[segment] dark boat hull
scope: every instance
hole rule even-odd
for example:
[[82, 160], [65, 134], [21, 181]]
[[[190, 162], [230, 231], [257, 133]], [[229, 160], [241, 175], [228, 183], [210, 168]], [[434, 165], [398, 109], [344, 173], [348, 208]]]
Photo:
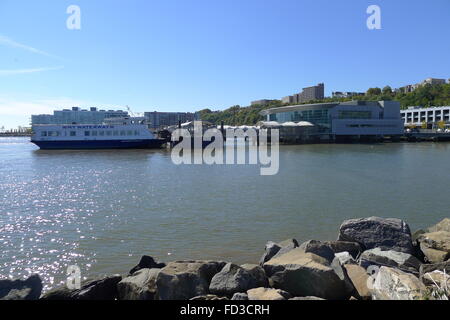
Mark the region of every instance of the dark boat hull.
[[37, 145], [40, 149], [45, 150], [68, 150], [72, 149], [79, 150], [92, 149], [90, 150], [101, 149], [146, 149], [159, 148], [167, 141], [160, 139], [144, 139], [140, 140], [95, 140], [73, 141], [30, 141]]

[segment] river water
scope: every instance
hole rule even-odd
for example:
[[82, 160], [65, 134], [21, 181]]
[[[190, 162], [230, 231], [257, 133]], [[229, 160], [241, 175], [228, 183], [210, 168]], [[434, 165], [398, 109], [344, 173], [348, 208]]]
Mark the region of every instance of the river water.
[[280, 170], [276, 176], [261, 176], [259, 166], [249, 165], [173, 165], [168, 150], [58, 151], [41, 151], [25, 138], [0, 138], [0, 278], [15, 278], [37, 273], [43, 278], [47, 289], [62, 282], [68, 265], [79, 265], [84, 278], [106, 274], [125, 273], [135, 265], [143, 254], [151, 255], [163, 261], [186, 259], [217, 259], [243, 263], [256, 263], [262, 254], [267, 240], [279, 241], [294, 237], [300, 241], [336, 239], [340, 223], [347, 218], [375, 216], [402, 218], [408, 222], [413, 230], [429, 226], [449, 216], [450, 198], [450, 143], [338, 144], [280, 146]]

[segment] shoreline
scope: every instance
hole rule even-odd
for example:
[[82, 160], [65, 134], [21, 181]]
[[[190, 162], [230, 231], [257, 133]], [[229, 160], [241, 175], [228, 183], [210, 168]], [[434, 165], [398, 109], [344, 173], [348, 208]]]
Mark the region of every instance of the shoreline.
[[[310, 240], [303, 243], [291, 239], [278, 243], [268, 241], [258, 263], [239, 265], [227, 261], [184, 260], [164, 263], [146, 255], [141, 258], [140, 262], [127, 273], [107, 276], [99, 279], [82, 281], [80, 288], [57, 287], [42, 294], [42, 282], [38, 274], [24, 280], [0, 280], [0, 300], [201, 300], [399, 300], [441, 300], [450, 295], [450, 219], [445, 219], [433, 226], [412, 233], [407, 223], [401, 219], [371, 217], [345, 220], [339, 228], [337, 240], [329, 241]], [[69, 282], [77, 283], [75, 270]]]

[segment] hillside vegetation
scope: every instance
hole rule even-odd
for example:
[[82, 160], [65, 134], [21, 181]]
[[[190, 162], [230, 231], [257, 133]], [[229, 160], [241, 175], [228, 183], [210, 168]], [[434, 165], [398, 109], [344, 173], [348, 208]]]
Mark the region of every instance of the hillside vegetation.
[[[450, 105], [450, 84], [442, 85], [427, 85], [420, 87], [414, 91], [409, 93], [394, 92], [388, 85], [382, 89], [378, 88], [369, 88], [364, 96], [359, 96], [354, 99], [363, 100], [371, 100], [375, 101], [386, 100], [392, 100], [399, 101], [402, 109], [412, 106], [421, 106], [425, 107]], [[222, 111], [213, 111], [209, 109], [204, 109], [199, 111], [200, 117], [203, 121], [207, 121], [219, 125], [222, 121], [228, 125], [255, 125], [258, 121], [265, 120], [258, 113], [264, 109], [280, 107], [284, 105], [281, 101], [277, 100], [268, 105], [263, 106], [259, 105], [244, 107], [237, 105]], [[351, 98], [343, 98], [339, 99], [333, 98], [326, 98], [322, 100], [311, 101], [307, 103], [338, 102], [351, 101]]]

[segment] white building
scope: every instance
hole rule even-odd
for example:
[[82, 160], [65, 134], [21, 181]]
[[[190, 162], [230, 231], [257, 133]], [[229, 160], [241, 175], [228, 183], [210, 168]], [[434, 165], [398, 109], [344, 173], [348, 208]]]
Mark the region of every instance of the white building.
[[395, 101], [351, 101], [340, 103], [326, 103], [299, 105], [268, 109], [262, 111], [260, 114], [266, 116], [266, 121], [274, 121], [279, 123], [307, 121], [318, 127], [321, 134], [329, 134], [335, 136], [384, 136], [401, 135], [404, 130], [403, 122], [400, 117], [400, 103]]
[[437, 124], [441, 122], [448, 124], [450, 123], [450, 106], [445, 106], [441, 107], [432, 107], [428, 108], [416, 107], [410, 107], [407, 109], [401, 111], [401, 117], [405, 125], [413, 125], [420, 126], [424, 124], [429, 125]]
[[32, 125], [45, 124], [102, 124], [104, 120], [108, 118], [125, 117], [129, 116], [128, 112], [120, 110], [115, 111], [113, 110], [97, 110], [97, 108], [91, 108], [88, 110], [81, 109], [77, 107], [73, 107], [71, 110], [67, 109], [62, 110], [54, 111], [53, 115], [47, 114], [36, 115], [32, 115]]

